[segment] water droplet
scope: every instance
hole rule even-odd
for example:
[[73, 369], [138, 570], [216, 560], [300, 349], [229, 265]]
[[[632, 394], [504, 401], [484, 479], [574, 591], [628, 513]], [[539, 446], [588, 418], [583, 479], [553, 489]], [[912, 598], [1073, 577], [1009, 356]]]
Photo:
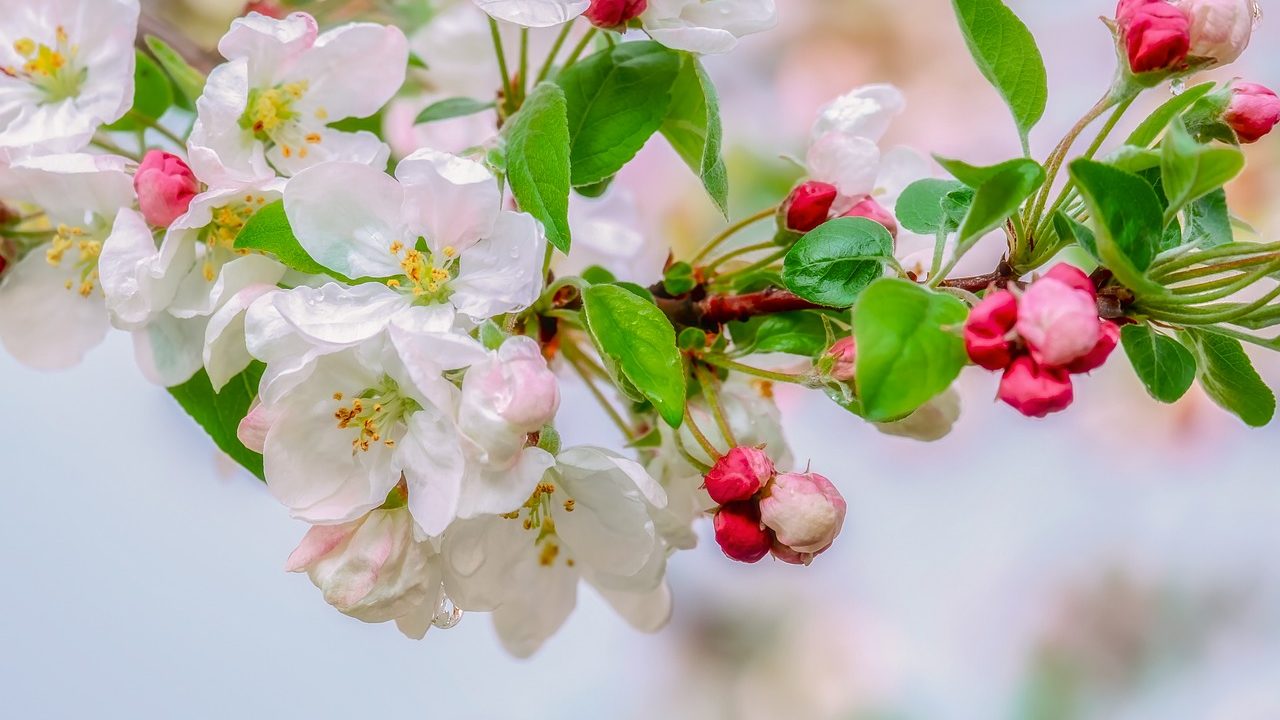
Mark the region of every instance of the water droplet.
[[444, 630], [450, 629], [459, 624], [463, 616], [463, 610], [452, 603], [448, 597], [442, 594], [438, 602], [435, 614], [432, 620], [432, 625], [437, 628]]
[[1185, 90], [1186, 86], [1185, 79], [1181, 78], [1176, 78], [1171, 81], [1170, 86], [1171, 93], [1176, 96], [1182, 94]]

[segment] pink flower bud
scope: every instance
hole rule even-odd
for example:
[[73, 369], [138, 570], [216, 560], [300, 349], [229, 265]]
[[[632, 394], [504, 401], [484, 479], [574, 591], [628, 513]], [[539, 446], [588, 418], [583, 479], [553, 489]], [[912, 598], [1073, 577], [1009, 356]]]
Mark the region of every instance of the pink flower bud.
[[1100, 331], [1096, 301], [1091, 294], [1047, 275], [1031, 284], [1021, 298], [1016, 328], [1038, 364], [1054, 367], [1062, 367], [1090, 352], [1099, 341]]
[[867, 196], [856, 204], [842, 216], [845, 217], [862, 217], [875, 221], [888, 229], [892, 237], [896, 238], [898, 234], [898, 225], [893, 214], [886, 209], [871, 197]]
[[1066, 263], [1058, 263], [1046, 273], [1043, 277], [1054, 279], [1071, 287], [1087, 293], [1096, 300], [1096, 288], [1089, 276], [1080, 269]]
[[705, 486], [712, 500], [721, 505], [749, 499], [774, 477], [775, 471], [773, 463], [764, 451], [754, 447], [739, 446], [733, 448], [718, 460], [705, 477]]
[[1222, 64], [1228, 64], [1239, 58], [1249, 44], [1255, 19], [1251, 0], [1176, 0], [1174, 5], [1189, 18], [1190, 56], [1211, 58]]
[[172, 154], [157, 150], [151, 150], [145, 155], [134, 176], [134, 185], [142, 214], [148, 223], [156, 227], [168, 227], [173, 221], [186, 212], [192, 200], [199, 191], [199, 184], [188, 165], [180, 158]]
[[830, 546], [841, 530], [847, 509], [845, 499], [828, 479], [816, 473], [785, 473], [777, 476], [760, 502], [760, 516], [765, 525], [773, 530], [779, 543], [798, 553], [818, 554]]
[[506, 340], [490, 360], [472, 366], [465, 377], [462, 389], [462, 405], [464, 409], [493, 414], [520, 433], [535, 432], [553, 419], [558, 408], [559, 392], [555, 374], [549, 369], [536, 341], [526, 336], [514, 336]]
[[854, 336], [848, 336], [837, 341], [827, 350], [827, 354], [835, 360], [831, 372], [831, 378], [841, 382], [852, 382], [855, 377], [856, 345]]
[[1015, 296], [1007, 290], [992, 291], [977, 305], [973, 308], [964, 327], [964, 335], [967, 352], [974, 363], [989, 370], [1002, 370], [1012, 361], [1012, 347], [1006, 336], [1016, 323], [1018, 315], [1018, 302]]
[[761, 523], [760, 508], [754, 502], [740, 502], [722, 506], [717, 512], [713, 522], [716, 541], [726, 556], [739, 562], [752, 563], [757, 562], [770, 552], [774, 539], [772, 535]]
[[1253, 143], [1265, 136], [1280, 122], [1280, 98], [1270, 89], [1256, 83], [1239, 83], [1233, 87], [1233, 95], [1222, 120], [1232, 127], [1241, 143]]
[[795, 188], [784, 203], [783, 208], [787, 229], [802, 233], [808, 232], [827, 221], [831, 207], [837, 196], [837, 191], [834, 185], [816, 181], [808, 181]]
[[591, 0], [590, 6], [583, 15], [593, 24], [599, 28], [610, 29], [620, 26], [637, 17], [647, 9], [648, 0]]
[[1029, 355], [1016, 358], [1005, 371], [1000, 383], [998, 398], [1027, 416], [1041, 418], [1051, 413], [1060, 411], [1068, 407], [1073, 400], [1073, 388], [1066, 370], [1039, 366]]
[[1174, 69], [1185, 60], [1191, 45], [1190, 23], [1187, 14], [1163, 0], [1121, 0], [1117, 7], [1116, 18], [1126, 49], [1131, 70], [1136, 74]]
[[1075, 360], [1064, 368], [1070, 373], [1077, 374], [1090, 372], [1102, 366], [1118, 345], [1120, 338], [1120, 327], [1114, 323], [1103, 319], [1100, 323], [1100, 337], [1093, 349], [1083, 356]]

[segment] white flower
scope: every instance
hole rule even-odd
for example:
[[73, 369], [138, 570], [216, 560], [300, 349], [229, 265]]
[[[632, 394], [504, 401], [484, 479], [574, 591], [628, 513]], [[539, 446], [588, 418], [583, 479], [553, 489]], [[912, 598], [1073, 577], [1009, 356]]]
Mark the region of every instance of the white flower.
[[47, 239], [26, 248], [24, 257], [6, 271], [0, 284], [0, 340], [14, 357], [27, 366], [42, 369], [61, 369], [73, 366], [105, 337], [108, 325], [101, 291], [98, 287], [99, 256], [117, 211], [133, 203], [132, 183], [125, 169], [126, 161], [119, 157], [72, 154], [29, 158], [0, 169], [8, 200], [29, 204], [45, 212]]
[[599, 266], [611, 272], [617, 279], [646, 285], [661, 279], [668, 250], [659, 243], [650, 241], [641, 230], [641, 220], [630, 192], [615, 187], [598, 199], [587, 198], [574, 194], [570, 196], [569, 219], [574, 241], [568, 257], [557, 254], [553, 266], [558, 276], [580, 275], [587, 267]]
[[314, 18], [304, 13], [294, 13], [282, 21], [254, 13], [236, 20], [218, 45], [227, 62], [214, 69], [197, 104], [198, 115], [189, 140], [190, 163], [197, 175], [212, 185], [221, 185], [219, 178], [247, 182], [280, 174], [290, 176], [318, 163], [341, 160], [383, 166], [390, 150], [373, 134], [365, 131], [351, 133], [335, 130], [328, 125], [341, 119], [374, 115], [403, 84], [408, 59], [407, 40], [397, 27], [365, 23], [349, 23], [319, 35]]
[[930, 400], [906, 417], [896, 421], [885, 423], [872, 423], [873, 427], [885, 434], [929, 442], [939, 440], [947, 436], [958, 419], [961, 411], [960, 395], [950, 386], [946, 391]]
[[0, 117], [0, 157], [13, 157], [33, 151], [72, 152], [86, 146], [99, 126], [117, 120], [132, 106], [134, 91], [135, 40], [139, 13], [138, 0], [0, 0]]
[[303, 172], [289, 182], [284, 197], [287, 215], [300, 244], [322, 265], [349, 278], [377, 278], [386, 283], [361, 286], [368, 295], [347, 311], [353, 318], [362, 311], [371, 324], [384, 323], [396, 310], [416, 304], [448, 302], [475, 321], [526, 308], [540, 295], [546, 242], [541, 226], [528, 214], [503, 210], [497, 181], [483, 164], [423, 148], [403, 160], [396, 169], [396, 179], [367, 166], [348, 163], [327, 163]]
[[667, 503], [663, 489], [639, 465], [601, 449], [582, 447], [564, 450], [526, 503], [512, 514], [457, 521], [445, 535], [441, 550], [444, 562], [446, 593], [460, 608], [493, 612], [494, 625], [504, 646], [517, 657], [533, 654], [563, 623], [575, 605], [579, 580], [587, 580], [630, 624], [643, 631], [656, 631], [668, 621], [671, 607], [670, 593], [664, 580], [667, 551], [651, 515]]
[[640, 17], [644, 30], [656, 41], [670, 48], [700, 53], [724, 53], [733, 49], [740, 38], [770, 29], [776, 25], [777, 13], [774, 0], [649, 0], [647, 9]]
[[121, 329], [134, 331], [140, 365], [151, 380], [166, 387], [183, 383], [204, 365], [217, 391], [251, 362], [243, 337], [244, 312], [254, 300], [273, 288], [286, 271], [283, 265], [263, 255], [234, 250], [234, 238], [251, 215], [266, 204], [280, 198], [283, 181], [272, 180], [208, 190], [195, 197], [186, 213], [170, 224], [158, 249], [151, 230], [137, 211], [122, 211], [103, 247], [99, 270], [113, 325]]
[[591, 5], [590, 0], [474, 0], [476, 5], [493, 18], [523, 26], [537, 28], [554, 26], [567, 22], [581, 15]]
[[892, 121], [906, 107], [901, 91], [890, 85], [879, 84], [860, 87], [824, 106], [812, 127], [806, 161], [811, 179], [834, 184], [840, 195], [833, 210], [839, 215], [867, 196], [882, 198], [888, 208], [904, 187], [927, 173], [927, 163], [916, 151], [906, 148], [894, 148], [883, 155], [878, 144]]
[[442, 595], [440, 562], [431, 545], [416, 538], [410, 514], [402, 508], [379, 509], [349, 523], [311, 528], [287, 560], [286, 569], [292, 572], [304, 572], [323, 593], [325, 601], [343, 613], [369, 623], [395, 621], [402, 632], [410, 637], [421, 638], [430, 627]]

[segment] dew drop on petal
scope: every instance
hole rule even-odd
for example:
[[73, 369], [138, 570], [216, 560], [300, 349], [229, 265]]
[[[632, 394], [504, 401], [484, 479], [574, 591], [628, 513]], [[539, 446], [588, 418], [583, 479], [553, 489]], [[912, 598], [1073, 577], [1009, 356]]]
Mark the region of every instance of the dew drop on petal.
[[1171, 93], [1176, 96], [1181, 94], [1185, 91], [1186, 85], [1184, 78], [1176, 78], [1171, 81], [1170, 86]]
[[450, 629], [459, 624], [463, 616], [463, 610], [452, 603], [448, 597], [442, 594], [437, 606], [435, 614], [432, 620], [432, 625], [437, 628], [444, 630]]

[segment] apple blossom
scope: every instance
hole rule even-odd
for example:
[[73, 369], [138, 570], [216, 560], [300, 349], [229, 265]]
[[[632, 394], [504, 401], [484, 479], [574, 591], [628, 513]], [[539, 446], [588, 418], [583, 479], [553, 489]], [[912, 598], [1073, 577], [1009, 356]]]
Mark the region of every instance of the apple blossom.
[[583, 15], [593, 24], [598, 27], [609, 29], [621, 26], [643, 13], [647, 9], [648, 0], [591, 0], [591, 5]]
[[1280, 120], [1280, 99], [1275, 92], [1264, 86], [1254, 83], [1237, 83], [1233, 88], [1230, 102], [1223, 116], [1223, 120], [1230, 126], [1242, 143], [1253, 143], [1270, 133]]
[[1099, 338], [1094, 347], [1087, 353], [1074, 360], [1065, 367], [1068, 372], [1074, 374], [1081, 374], [1090, 372], [1102, 366], [1120, 342], [1120, 327], [1111, 321], [1101, 319]]
[[748, 499], [755, 494], [771, 480], [775, 473], [774, 466], [767, 453], [756, 447], [736, 446], [717, 460], [705, 477], [706, 488], [712, 500], [719, 504], [724, 504]]
[[1038, 364], [1056, 367], [1064, 366], [1091, 351], [1099, 340], [1100, 332], [1096, 302], [1091, 294], [1047, 275], [1031, 284], [1019, 300], [1016, 329], [1029, 348], [1032, 356]]
[[408, 58], [407, 40], [399, 28], [368, 23], [350, 23], [319, 34], [315, 19], [304, 13], [294, 13], [281, 21], [253, 12], [246, 17], [237, 19], [219, 43], [219, 50], [228, 61], [211, 71], [204, 92], [197, 102], [197, 117], [189, 142], [189, 160], [197, 175], [213, 186], [222, 184], [221, 178], [239, 182], [254, 182], [277, 175], [291, 176], [310, 166], [329, 161], [357, 162], [382, 167], [390, 150], [374, 134], [364, 131], [352, 133], [335, 130], [329, 124], [349, 117], [366, 117], [378, 111], [403, 84]]
[[495, 19], [526, 27], [537, 28], [548, 27], [563, 24], [583, 14], [591, 4], [590, 0], [473, 0], [476, 6]]
[[777, 21], [777, 13], [774, 0], [648, 0], [647, 9], [639, 16], [645, 31], [656, 41], [672, 49], [708, 54], [724, 53], [733, 49], [740, 38], [773, 28]]
[[768, 554], [774, 542], [773, 534], [762, 524], [760, 508], [755, 502], [748, 501], [729, 504], [721, 507], [716, 511], [713, 522], [716, 542], [727, 557], [740, 562], [755, 563]]
[[998, 395], [1000, 399], [1028, 417], [1042, 418], [1049, 414], [1066, 409], [1072, 402], [1074, 397], [1071, 381], [1066, 370], [1037, 364], [1030, 356], [1020, 356], [1005, 370], [1000, 383]]
[[412, 516], [402, 507], [397, 509], [378, 509], [344, 525], [313, 525], [287, 560], [286, 569], [291, 572], [304, 572], [323, 593], [325, 601], [343, 613], [368, 623], [395, 621], [403, 633], [419, 639], [430, 626], [442, 595], [442, 574], [438, 557], [430, 544], [415, 537]]
[[869, 219], [885, 227], [893, 237], [897, 237], [899, 228], [894, 215], [878, 203], [874, 198], [868, 196], [855, 203], [853, 207], [844, 213], [842, 217], [859, 217]]
[[138, 0], [44, 0], [34, 3], [24, 0], [0, 0], [0, 95], [0, 160], [40, 152], [73, 152], [86, 146], [99, 126], [116, 121], [128, 111], [134, 98], [134, 39], [137, 32], [139, 9]]
[[167, 227], [177, 218], [186, 212], [192, 200], [200, 191], [199, 183], [189, 166], [180, 158], [173, 154], [153, 149], [146, 154], [134, 175], [134, 186], [142, 214], [149, 224], [158, 227]]
[[1237, 60], [1249, 45], [1255, 20], [1255, 0], [1174, 0], [1174, 5], [1190, 20], [1190, 54], [1197, 57], [1210, 58], [1221, 64], [1228, 64]]
[[1117, 7], [1116, 18], [1132, 72], [1139, 74], [1173, 69], [1183, 62], [1191, 46], [1190, 20], [1183, 11], [1163, 0], [1121, 0]]
[[761, 522], [775, 533], [778, 543], [804, 555], [816, 555], [827, 549], [842, 529], [846, 508], [845, 500], [827, 478], [816, 473], [780, 473], [770, 485], [759, 503]]
[[988, 370], [1002, 370], [1012, 361], [1012, 345], [1007, 337], [1018, 321], [1018, 300], [1008, 289], [988, 292], [985, 298], [972, 309], [964, 327], [964, 336], [966, 348], [971, 361]]

